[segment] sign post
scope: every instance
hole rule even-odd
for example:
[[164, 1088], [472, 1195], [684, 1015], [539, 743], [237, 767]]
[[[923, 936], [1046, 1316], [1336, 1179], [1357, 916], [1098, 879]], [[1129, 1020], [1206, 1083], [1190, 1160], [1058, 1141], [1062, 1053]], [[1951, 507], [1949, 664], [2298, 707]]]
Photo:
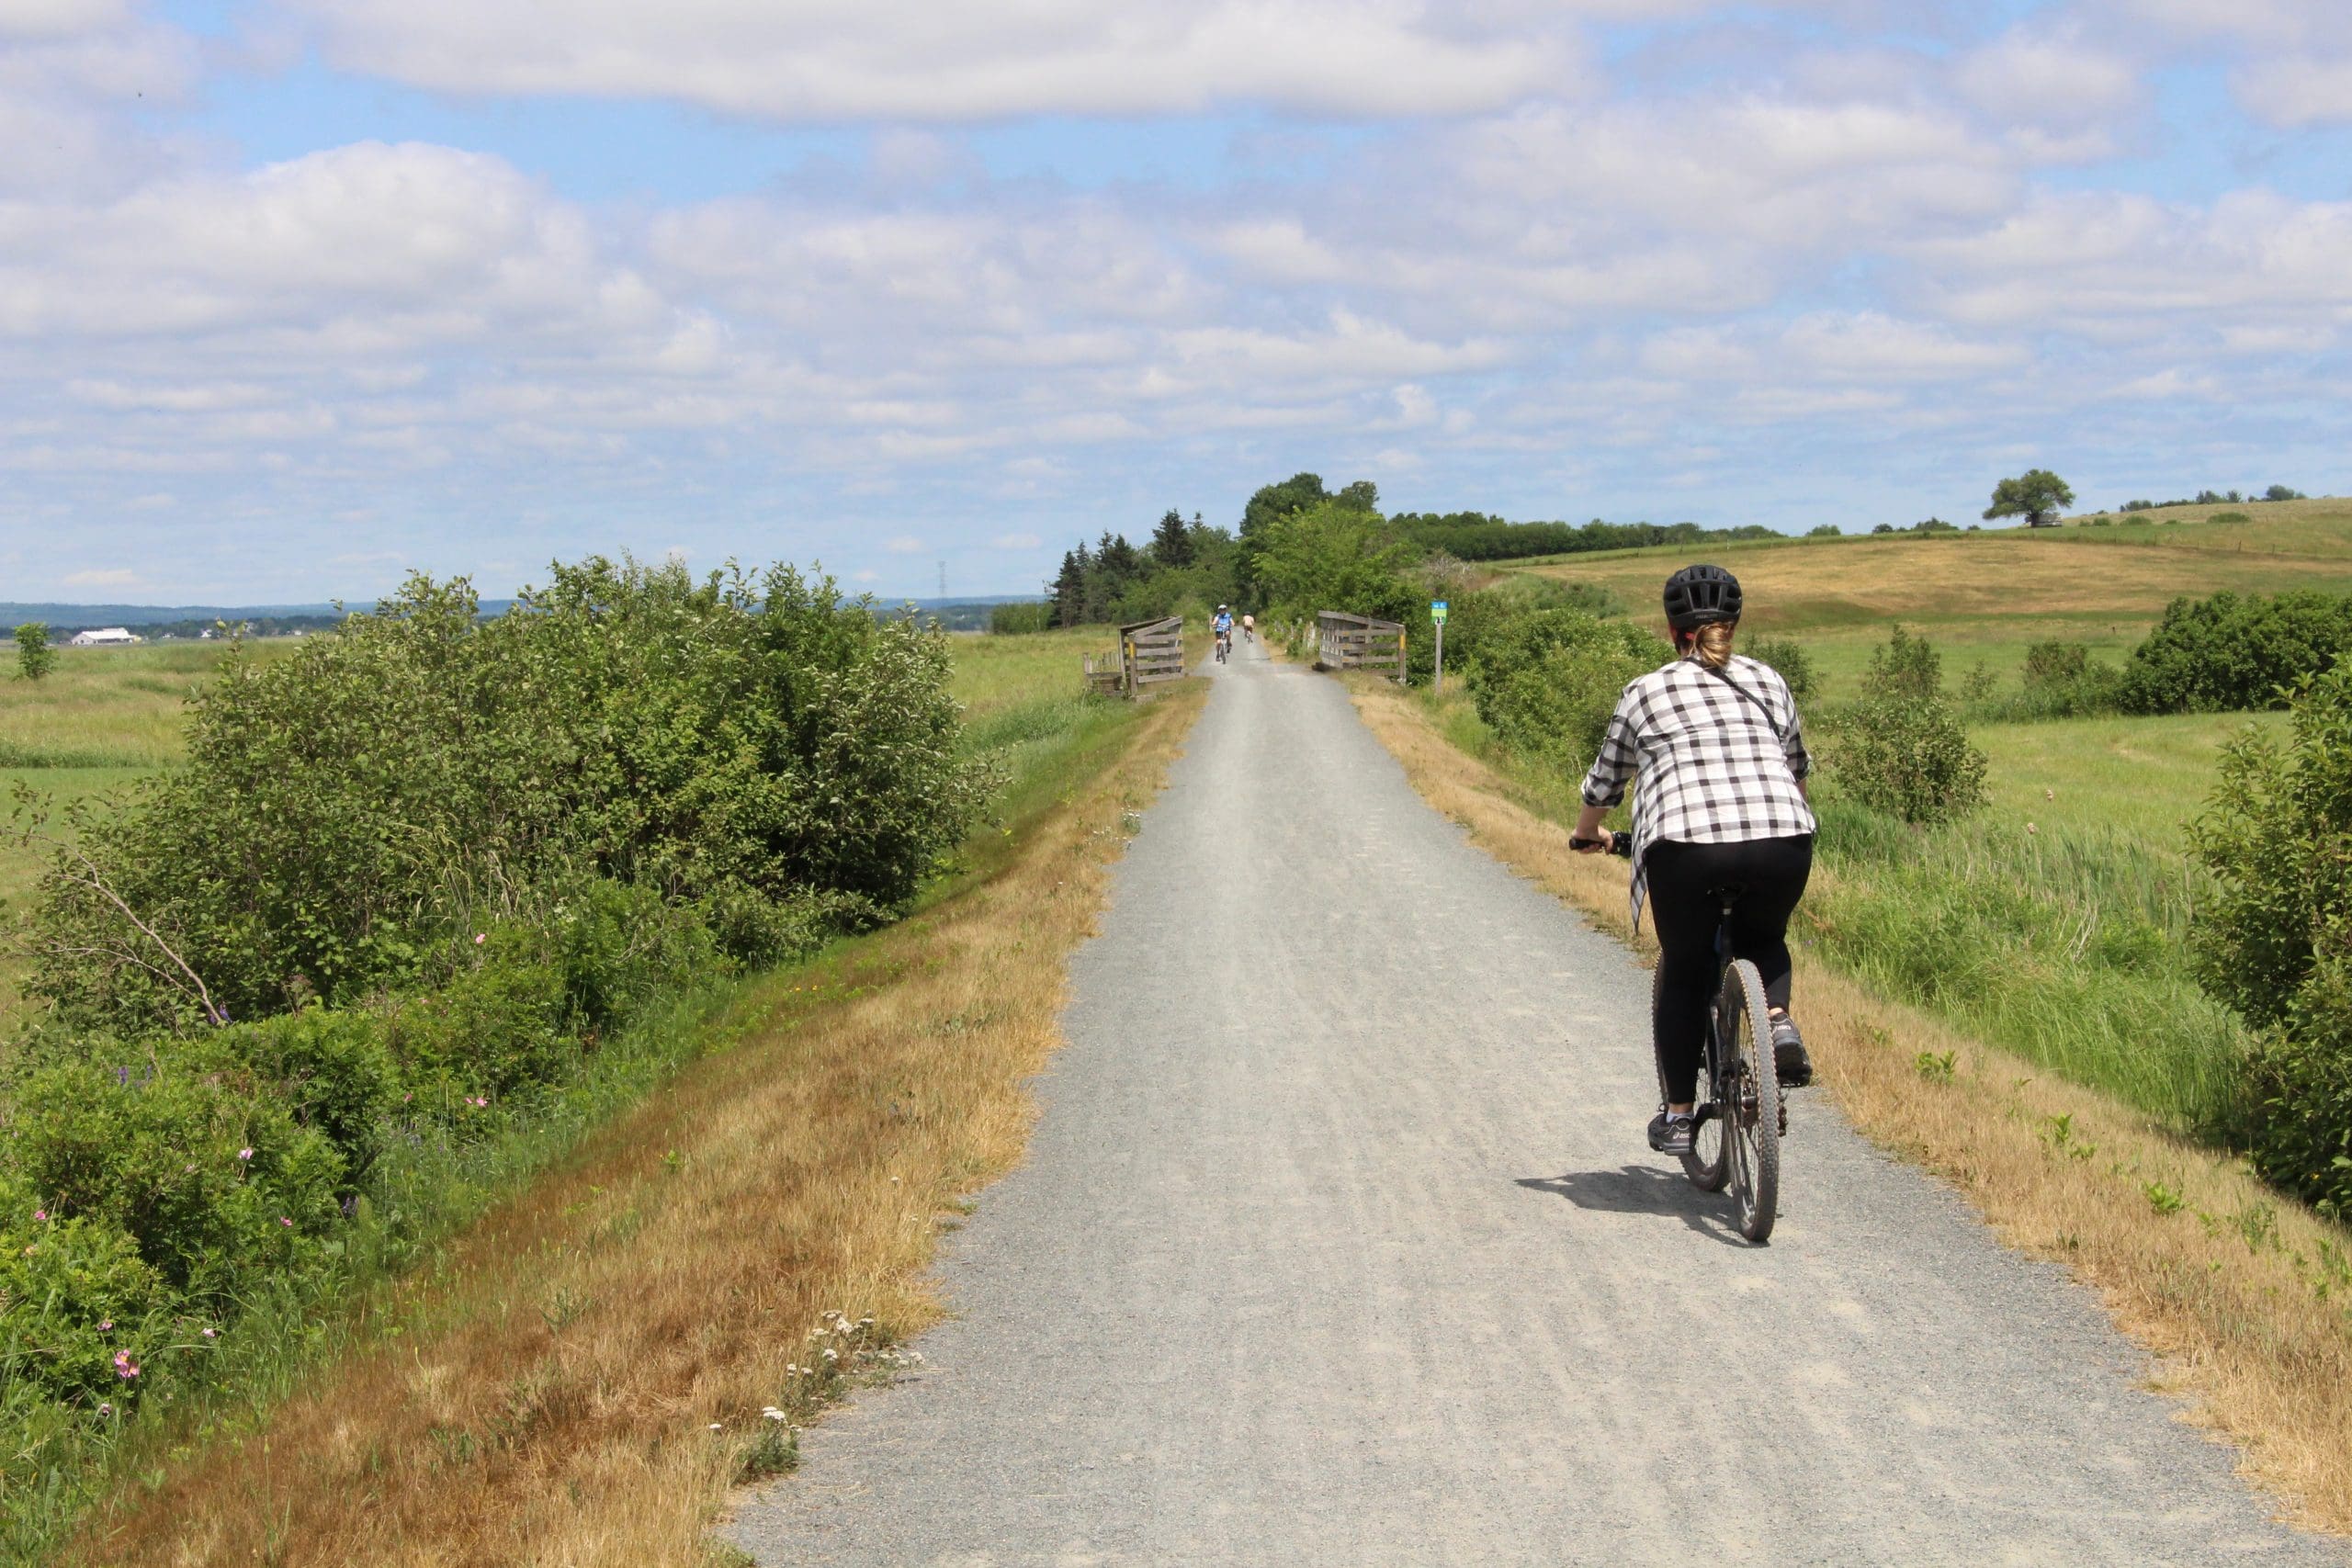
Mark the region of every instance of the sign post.
[[1434, 645], [1433, 649], [1434, 670], [1432, 694], [1442, 694], [1443, 630], [1448, 612], [1448, 601], [1440, 600], [1431, 602], [1430, 614], [1434, 627]]

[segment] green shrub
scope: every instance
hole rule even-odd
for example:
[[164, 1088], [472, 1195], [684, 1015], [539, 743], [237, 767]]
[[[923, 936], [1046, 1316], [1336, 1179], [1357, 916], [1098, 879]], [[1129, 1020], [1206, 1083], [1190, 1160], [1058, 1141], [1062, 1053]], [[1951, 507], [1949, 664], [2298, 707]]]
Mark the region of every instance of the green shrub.
[[2195, 923], [2195, 944], [2200, 979], [2264, 1032], [2249, 1064], [2253, 1122], [2249, 1139], [2255, 1163], [2266, 1177], [2340, 1218], [2352, 1218], [2352, 665], [2321, 678], [2293, 707], [2290, 739], [2283, 746], [2249, 731], [2225, 749], [2214, 803], [2194, 827], [2198, 853], [2222, 884]]
[[1047, 602], [998, 604], [989, 609], [989, 631], [993, 635], [1022, 635], [1042, 633], [1053, 626], [1053, 606]]
[[1842, 536], [1842, 528], [1834, 523], [1824, 523], [1814, 526], [1807, 530], [1805, 537], [1834, 537]]
[[1896, 625], [1887, 644], [1873, 652], [1860, 701], [1832, 714], [1820, 727], [1826, 773], [1845, 797], [1917, 826], [1948, 822], [1974, 811], [1984, 804], [1986, 757], [1970, 743], [1958, 716], [1942, 694], [1940, 660], [1929, 643]]
[[41, 680], [53, 667], [57, 655], [49, 639], [46, 624], [35, 622], [18, 625], [14, 631], [20, 678], [34, 682]]
[[2117, 698], [2125, 711], [2143, 714], [2276, 708], [2285, 705], [2289, 691], [2333, 667], [2352, 640], [2352, 598], [2306, 592], [2266, 598], [2224, 592], [2201, 601], [2176, 599], [2125, 665]]
[[[165, 1297], [164, 1282], [128, 1234], [101, 1219], [59, 1213], [28, 1183], [13, 1174], [0, 1173], [0, 1379], [14, 1393], [20, 1389], [94, 1411], [100, 1403], [125, 1404], [158, 1340], [159, 1314]], [[115, 1356], [128, 1352], [129, 1362], [118, 1365]], [[0, 1477], [13, 1468], [0, 1461]]]
[[1873, 650], [1862, 681], [1863, 695], [1891, 701], [1933, 702], [1943, 694], [1940, 658], [1928, 641], [1913, 634], [1899, 622], [1892, 626], [1887, 643]]
[[1589, 764], [1625, 684], [1666, 661], [1671, 650], [1653, 635], [1625, 623], [1601, 620], [1575, 609], [1552, 609], [1513, 613], [1482, 628], [1467, 670], [1467, 683], [1480, 716], [1505, 745], [1567, 771], [1580, 771]]
[[944, 639], [779, 568], [757, 581], [590, 559], [480, 626], [470, 588], [413, 579], [397, 598], [268, 664], [236, 656], [196, 704], [187, 763], [149, 785], [127, 813], [79, 825], [107, 890], [62, 867], [44, 884], [31, 988], [83, 1022], [127, 1032], [199, 1021], [195, 992], [153, 941], [124, 919], [108, 892], [127, 902], [237, 1020], [285, 1011], [315, 996], [339, 1006], [431, 981], [435, 956], [469, 931], [543, 919], [562, 893], [598, 876], [710, 909], [709, 927], [738, 957], [760, 958], [903, 904], [959, 840], [986, 792], [986, 773], [960, 754]]
[[401, 1083], [382, 1020], [372, 1013], [335, 1011], [313, 1005], [290, 1014], [195, 1035], [175, 1048], [175, 1054], [190, 1071], [238, 1078], [284, 1110], [296, 1126], [318, 1132], [334, 1147], [344, 1162], [339, 1193], [354, 1190], [379, 1154], [385, 1122], [400, 1104]]
[[345, 1162], [322, 1132], [300, 1125], [260, 1075], [220, 1070], [215, 1061], [186, 1061], [166, 1046], [153, 1046], [117, 1064], [90, 1061], [40, 1069], [17, 1087], [11, 1113], [15, 1175], [53, 1212], [129, 1235], [142, 1260], [178, 1298], [219, 1311], [266, 1274], [292, 1272], [338, 1218]]
[[1818, 695], [1824, 688], [1824, 680], [1801, 645], [1792, 638], [1763, 637], [1746, 641], [1739, 651], [1776, 671], [1787, 684], [1792, 697], [1801, 705]]
[[2022, 671], [2021, 689], [2009, 698], [1994, 699], [1988, 690], [1969, 692], [1973, 714], [1983, 721], [2011, 721], [2086, 716], [2120, 711], [2122, 672], [2115, 667], [2093, 660], [2086, 643], [2051, 640], [2031, 645]]

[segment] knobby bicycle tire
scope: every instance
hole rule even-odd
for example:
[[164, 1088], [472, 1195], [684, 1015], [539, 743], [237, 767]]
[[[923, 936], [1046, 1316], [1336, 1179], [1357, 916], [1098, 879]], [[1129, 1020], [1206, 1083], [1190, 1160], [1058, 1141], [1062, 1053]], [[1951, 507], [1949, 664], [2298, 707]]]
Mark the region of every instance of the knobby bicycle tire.
[[1748, 1241], [1760, 1244], [1769, 1239], [1777, 1216], [1780, 1141], [1780, 1097], [1768, 1005], [1760, 975], [1753, 964], [1744, 959], [1726, 964], [1719, 1003], [1720, 1038], [1732, 1054], [1728, 1077], [1736, 1087], [1732, 1103], [1722, 1108], [1739, 1231]]

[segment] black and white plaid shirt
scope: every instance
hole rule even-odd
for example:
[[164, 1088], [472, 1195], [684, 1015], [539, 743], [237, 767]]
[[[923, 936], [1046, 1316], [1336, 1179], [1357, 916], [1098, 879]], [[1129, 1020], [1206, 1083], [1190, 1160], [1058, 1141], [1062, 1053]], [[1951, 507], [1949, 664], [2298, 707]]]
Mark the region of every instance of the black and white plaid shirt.
[[1633, 915], [1637, 925], [1646, 889], [1645, 859], [1649, 846], [1660, 840], [1716, 843], [1812, 834], [1817, 825], [1799, 786], [1811, 766], [1793, 698], [1780, 673], [1764, 664], [1735, 654], [1724, 673], [1738, 690], [1692, 660], [1679, 660], [1627, 684], [1582, 788], [1582, 799], [1589, 806], [1614, 807], [1638, 774], [1634, 812]]

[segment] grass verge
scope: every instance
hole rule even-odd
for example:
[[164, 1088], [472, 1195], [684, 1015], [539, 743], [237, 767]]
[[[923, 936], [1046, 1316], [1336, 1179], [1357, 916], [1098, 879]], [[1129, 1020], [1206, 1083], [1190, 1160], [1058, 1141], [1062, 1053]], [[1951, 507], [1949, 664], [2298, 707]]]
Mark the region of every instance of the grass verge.
[[91, 1517], [67, 1560], [107, 1563], [264, 1562], [695, 1564], [718, 1558], [706, 1533], [731, 1483], [790, 1467], [790, 1428], [938, 1314], [922, 1272], [944, 1214], [1019, 1156], [1031, 1114], [1023, 1085], [1056, 1041], [1065, 955], [1089, 931], [1128, 818], [1152, 795], [1204, 694], [1189, 687], [1120, 716], [1069, 728], [1064, 744], [1028, 760], [998, 833], [977, 843], [956, 885], [902, 923], [750, 984], [692, 1027], [707, 1054], [585, 1134], [570, 1154], [492, 1208], [412, 1278], [381, 1289], [322, 1330], [286, 1393], [200, 1427], [164, 1427], [107, 1508]]
[[[2064, 1264], [2100, 1292], [2118, 1325], [2160, 1356], [2155, 1385], [2187, 1400], [2190, 1416], [2240, 1445], [2243, 1469], [2307, 1526], [2352, 1532], [2352, 1234], [2277, 1199], [2240, 1164], [2181, 1138], [2150, 1116], [1955, 1030], [1800, 953], [1797, 990], [1820, 1078], [1855, 1125], [1878, 1145], [1950, 1180], [2015, 1247]], [[1499, 773], [1450, 740], [1422, 700], [1377, 682], [1352, 682], [1358, 709], [1429, 804], [1464, 827], [1487, 852], [1638, 947], [1649, 946], [1629, 925], [1623, 866], [1568, 851], [1566, 829]]]

